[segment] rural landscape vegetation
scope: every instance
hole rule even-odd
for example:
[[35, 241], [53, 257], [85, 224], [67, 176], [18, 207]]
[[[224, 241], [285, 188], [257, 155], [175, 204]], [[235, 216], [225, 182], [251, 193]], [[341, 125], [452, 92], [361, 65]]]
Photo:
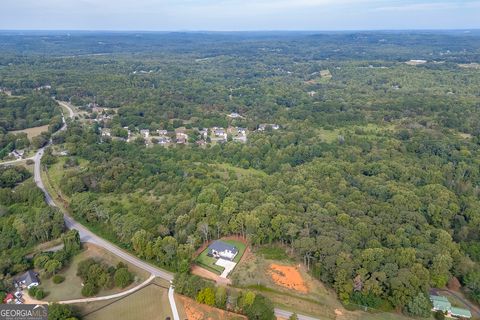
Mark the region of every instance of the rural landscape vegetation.
[[49, 304], [49, 319], [337, 319], [342, 320], [480, 318], [480, 32], [476, 31], [199, 33], [17, 32], [1, 31], [0, 38], [0, 296], [4, 303]]

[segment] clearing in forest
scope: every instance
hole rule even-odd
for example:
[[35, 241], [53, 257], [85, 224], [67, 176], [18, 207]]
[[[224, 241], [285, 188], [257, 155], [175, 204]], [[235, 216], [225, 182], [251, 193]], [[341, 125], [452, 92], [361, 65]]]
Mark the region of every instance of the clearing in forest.
[[22, 133], [26, 133], [29, 140], [30, 138], [30, 140], [34, 137], [38, 136], [43, 132], [48, 132], [48, 129], [49, 125], [45, 125], [43, 126], [29, 128], [21, 130], [9, 131], [9, 133], [15, 134]]
[[308, 289], [301, 274], [297, 268], [292, 266], [288, 266], [275, 264], [270, 264], [268, 272], [274, 282], [278, 285], [292, 289], [302, 293], [308, 293]]

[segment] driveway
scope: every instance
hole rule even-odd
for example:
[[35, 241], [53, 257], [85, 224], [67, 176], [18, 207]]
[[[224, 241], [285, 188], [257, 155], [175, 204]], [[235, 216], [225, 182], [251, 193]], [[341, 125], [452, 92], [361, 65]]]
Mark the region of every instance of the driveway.
[[215, 262], [215, 264], [224, 268], [224, 270], [220, 276], [222, 278], [227, 278], [227, 277], [231, 271], [235, 268], [236, 264], [235, 262], [220, 258]]

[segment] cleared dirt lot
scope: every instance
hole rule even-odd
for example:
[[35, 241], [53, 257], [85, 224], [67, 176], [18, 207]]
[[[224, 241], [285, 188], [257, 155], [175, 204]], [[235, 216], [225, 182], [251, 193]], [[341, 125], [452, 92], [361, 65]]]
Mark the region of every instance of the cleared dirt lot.
[[202, 304], [198, 303], [192, 299], [182, 296], [178, 296], [178, 299], [184, 308], [186, 319], [191, 320], [206, 320], [204, 319], [213, 320], [224, 320], [222, 319], [231, 320], [248, 320], [245, 316], [229, 312]]

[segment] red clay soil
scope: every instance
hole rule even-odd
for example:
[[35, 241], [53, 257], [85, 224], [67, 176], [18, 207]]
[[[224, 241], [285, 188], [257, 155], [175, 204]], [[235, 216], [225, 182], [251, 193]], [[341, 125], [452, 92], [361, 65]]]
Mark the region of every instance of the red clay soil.
[[276, 264], [271, 264], [268, 271], [273, 281], [278, 285], [303, 293], [308, 293], [308, 288], [304, 281], [303, 277], [297, 267], [280, 265]]
[[247, 319], [246, 317], [238, 314], [233, 313], [223, 310], [208, 306], [204, 304], [198, 304], [195, 300], [188, 298], [184, 296], [179, 296], [179, 298], [184, 307], [186, 316], [188, 320], [207, 320], [234, 319]]

